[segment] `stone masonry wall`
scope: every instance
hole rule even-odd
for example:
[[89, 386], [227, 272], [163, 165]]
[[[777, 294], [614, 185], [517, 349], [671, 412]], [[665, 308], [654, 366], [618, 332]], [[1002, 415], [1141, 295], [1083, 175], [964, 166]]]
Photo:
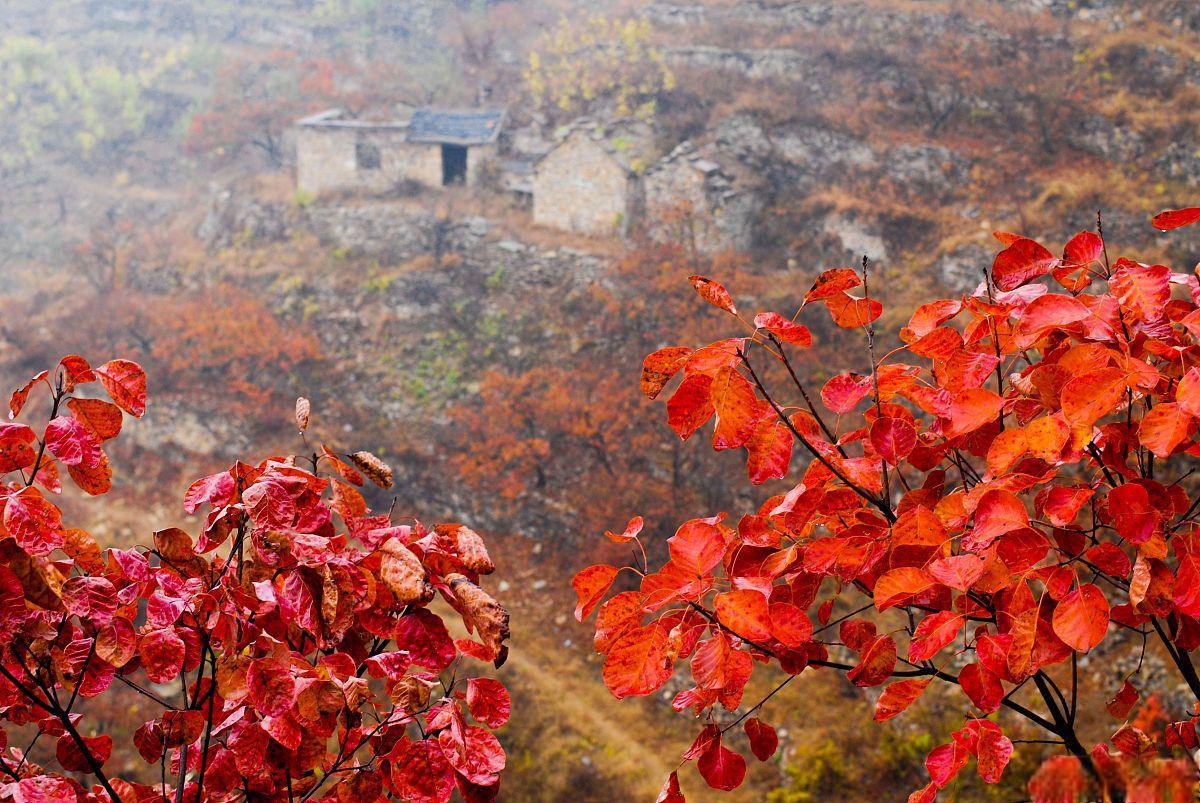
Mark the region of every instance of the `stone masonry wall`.
[[[441, 145], [404, 142], [404, 130], [299, 126], [297, 130], [297, 186], [303, 191], [316, 195], [341, 191], [380, 193], [389, 191], [402, 181], [411, 180], [433, 187], [442, 186]], [[359, 169], [356, 149], [360, 142], [378, 148], [380, 163], [378, 169]]]
[[748, 250], [752, 244], [754, 219], [764, 204], [759, 194], [747, 188], [734, 190], [728, 179], [720, 175], [707, 175], [684, 156], [664, 162], [648, 171], [643, 180], [645, 197], [645, 227], [650, 237], [661, 242], [676, 242], [686, 244], [693, 237], [698, 251], [710, 253], [732, 250]]
[[633, 183], [624, 167], [583, 131], [574, 133], [538, 164], [533, 181], [533, 223], [563, 230], [605, 236], [624, 231], [633, 212]]

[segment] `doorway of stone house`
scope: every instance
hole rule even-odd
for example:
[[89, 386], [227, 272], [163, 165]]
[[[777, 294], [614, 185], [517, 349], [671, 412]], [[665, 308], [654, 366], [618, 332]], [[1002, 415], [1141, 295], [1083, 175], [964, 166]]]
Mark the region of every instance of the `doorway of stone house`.
[[454, 184], [465, 184], [467, 171], [467, 150], [465, 146], [442, 144], [442, 163], [443, 185], [448, 186]]

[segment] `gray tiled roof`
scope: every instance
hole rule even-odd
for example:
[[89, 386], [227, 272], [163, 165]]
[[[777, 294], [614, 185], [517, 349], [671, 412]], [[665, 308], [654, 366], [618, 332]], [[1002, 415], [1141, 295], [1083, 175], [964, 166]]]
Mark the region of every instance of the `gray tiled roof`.
[[501, 109], [485, 110], [453, 111], [430, 109], [416, 109], [409, 122], [408, 140], [412, 142], [469, 145], [487, 144], [495, 141], [504, 122], [505, 112]]

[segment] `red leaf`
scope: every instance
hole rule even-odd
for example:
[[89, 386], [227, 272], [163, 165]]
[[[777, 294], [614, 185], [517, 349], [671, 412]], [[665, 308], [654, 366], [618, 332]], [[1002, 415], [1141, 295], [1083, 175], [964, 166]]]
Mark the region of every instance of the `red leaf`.
[[805, 297], [805, 303], [815, 300], [827, 298], [862, 285], [862, 281], [859, 275], [853, 268], [836, 268], [825, 271], [819, 275]]
[[803, 609], [789, 603], [779, 602], [770, 604], [769, 611], [771, 626], [771, 636], [785, 646], [792, 649], [798, 649], [812, 640], [814, 630], [812, 623]]
[[1174, 210], [1167, 210], [1156, 215], [1152, 220], [1152, 225], [1161, 231], [1167, 231], [1193, 224], [1200, 219], [1200, 207], [1193, 207]]
[[106, 625], [111, 619], [118, 606], [117, 592], [112, 582], [103, 577], [94, 577], [76, 576], [68, 580], [64, 585], [61, 593], [63, 603], [69, 612], [79, 617], [88, 619], [98, 626]]
[[911, 453], [917, 442], [916, 431], [912, 424], [901, 418], [879, 418], [871, 425], [870, 436], [871, 442], [876, 451], [889, 465], [896, 466]]
[[719, 622], [741, 638], [761, 643], [771, 638], [771, 619], [766, 598], [759, 591], [748, 589], [739, 589], [716, 595], [713, 604], [715, 614]]
[[32, 555], [39, 556], [47, 555], [64, 542], [64, 536], [61, 530], [61, 512], [34, 488], [28, 487], [9, 496], [3, 510], [2, 525], [22, 549]]
[[642, 530], [644, 522], [642, 516], [636, 516], [629, 521], [623, 533], [619, 534], [610, 531], [606, 531], [605, 535], [614, 542], [619, 543], [626, 543], [632, 540], [638, 536]]
[[20, 413], [24, 407], [27, 401], [32, 388], [39, 382], [45, 379], [48, 375], [48, 371], [41, 371], [33, 377], [22, 387], [14, 391], [10, 399], [9, 408], [9, 415], [10, 419], [15, 419]]
[[757, 328], [764, 329], [773, 334], [782, 341], [806, 348], [812, 345], [812, 337], [807, 327], [790, 320], [775, 312], [766, 312], [755, 315], [754, 324]]
[[248, 700], [256, 710], [267, 716], [281, 716], [291, 708], [297, 693], [296, 683], [292, 673], [293, 669], [287, 660], [264, 658], [251, 661], [247, 673]]
[[963, 547], [972, 551], [983, 549], [1001, 535], [1028, 526], [1029, 520], [1025, 506], [1015, 494], [1002, 490], [990, 490], [981, 497], [975, 512], [975, 527], [963, 538]]
[[993, 392], [984, 388], [970, 388], [955, 394], [950, 407], [950, 425], [946, 433], [948, 439], [972, 432], [989, 423], [996, 421], [1003, 406], [1003, 399]]
[[1170, 299], [1170, 269], [1162, 265], [1143, 265], [1120, 260], [1109, 282], [1110, 293], [1116, 297], [1122, 309], [1132, 314], [1135, 319], [1149, 321], [1161, 318], [1165, 306]]
[[182, 668], [185, 655], [185, 644], [173, 628], [165, 628], [140, 635], [138, 642], [138, 653], [148, 678], [155, 683], [165, 683], [176, 678]]
[[998, 783], [1013, 753], [1013, 744], [1002, 732], [998, 725], [986, 720], [972, 720], [978, 724], [979, 730], [977, 754], [977, 767], [980, 777], [987, 783]]
[[89, 428], [76, 418], [65, 416], [58, 416], [47, 424], [44, 438], [48, 451], [66, 466], [80, 466], [84, 468], [94, 468], [99, 464], [101, 452], [99, 441]]
[[725, 551], [726, 545], [722, 532], [713, 519], [698, 519], [685, 522], [667, 542], [672, 563], [697, 576], [704, 576], [719, 563]]
[[1139, 441], [1159, 458], [1165, 459], [1175, 452], [1181, 444], [1189, 438], [1193, 419], [1191, 415], [1185, 411], [1179, 403], [1162, 403], [1149, 410], [1142, 419], [1138, 432]]
[[964, 592], [968, 590], [982, 577], [987, 564], [986, 560], [976, 555], [970, 554], [963, 554], [935, 560], [929, 566], [929, 573], [940, 582], [953, 589]]
[[843, 328], [856, 328], [864, 326], [879, 318], [883, 311], [883, 305], [875, 299], [856, 298], [846, 293], [840, 293], [824, 300], [831, 314], [834, 323]]
[[616, 567], [600, 564], [585, 568], [575, 575], [572, 582], [578, 600], [575, 612], [576, 620], [582, 622], [601, 601], [610, 588], [619, 571]]
[[1086, 775], [1078, 758], [1070, 755], [1060, 755], [1047, 758], [1030, 779], [1028, 785], [1029, 791], [1036, 803], [1072, 803], [1077, 800], [1085, 793], [1088, 784]]
[[736, 315], [736, 309], [730, 295], [724, 286], [717, 282], [702, 276], [694, 275], [689, 277], [689, 281], [697, 292], [709, 303], [727, 312]]
[[208, 503], [214, 507], [222, 507], [233, 501], [236, 485], [232, 476], [226, 471], [204, 477], [192, 483], [185, 493], [184, 500], [184, 509], [187, 514], [193, 514], [203, 503]]
[[1080, 426], [1090, 426], [1105, 415], [1113, 411], [1120, 402], [1124, 400], [1126, 394], [1125, 373], [1119, 368], [1104, 368], [1074, 377], [1063, 386], [1061, 392], [1061, 401], [1063, 413], [1070, 424]]
[[407, 743], [401, 742], [392, 753], [391, 780], [399, 796], [414, 803], [445, 803], [450, 800], [454, 787], [454, 772], [437, 740], [428, 739]]
[[712, 417], [715, 411], [710, 392], [713, 384], [713, 378], [706, 374], [693, 374], [685, 377], [667, 403], [668, 423], [680, 438], [685, 440]]
[[779, 740], [775, 728], [756, 717], [751, 717], [744, 723], [744, 729], [750, 744], [751, 751], [756, 758], [761, 761], [766, 761], [777, 751]]
[[954, 741], [934, 748], [927, 756], [925, 764], [933, 782], [938, 788], [944, 788], [967, 763], [968, 753]]
[[472, 717], [493, 730], [502, 726], [508, 721], [511, 710], [511, 701], [509, 693], [501, 682], [489, 678], [472, 678], [468, 680], [467, 699], [468, 707]]
[[1052, 622], [1054, 633], [1073, 649], [1080, 651], [1090, 650], [1103, 640], [1110, 620], [1110, 609], [1109, 604], [1102, 591], [1093, 584], [1085, 584], [1069, 594], [1060, 601], [1053, 614]]
[[0, 475], [13, 471], [30, 467], [36, 460], [36, 452], [30, 445], [36, 441], [36, 435], [31, 428], [23, 424], [12, 424], [0, 423]]
[[1025, 283], [1048, 273], [1059, 264], [1052, 253], [1038, 243], [1028, 238], [1020, 237], [997, 255], [992, 266], [992, 276], [997, 288], [1003, 291], [1013, 290]]
[[1140, 698], [1140, 694], [1127, 678], [1114, 697], [1106, 702], [1106, 708], [1113, 717], [1120, 720], [1126, 719], [1133, 707]]
[[62, 358], [59, 364], [63, 369], [65, 380], [64, 384], [67, 392], [73, 392], [77, 385], [91, 382], [96, 380], [97, 376], [86, 359], [78, 355], [69, 355]]
[[142, 368], [137, 363], [119, 359], [110, 361], [94, 369], [106, 391], [117, 406], [134, 417], [140, 418], [145, 413], [147, 396], [146, 376]]
[[112, 487], [112, 470], [106, 455], [101, 451], [99, 463], [95, 467], [89, 468], [82, 466], [68, 466], [68, 473], [77, 486], [86, 493], [92, 496], [107, 493]]
[[727, 791], [735, 789], [743, 782], [747, 769], [745, 759], [740, 755], [724, 747], [719, 736], [697, 761], [697, 768], [707, 784], [712, 788]]
[[909, 660], [915, 662], [928, 660], [955, 639], [965, 620], [963, 616], [949, 611], [941, 611], [927, 616], [918, 624], [909, 647]]
[[660, 792], [654, 803], [686, 803], [686, 800], [681, 791], [677, 771], [672, 771], [660, 791]]
[[859, 663], [847, 673], [847, 678], [853, 685], [863, 687], [877, 686], [889, 679], [897, 661], [897, 649], [894, 640], [887, 634], [875, 638], [862, 650]]
[[959, 682], [964, 692], [974, 705], [985, 714], [994, 712], [1000, 707], [1004, 692], [1003, 687], [998, 677], [980, 663], [970, 663], [959, 672]]
[[65, 734], [59, 737], [56, 747], [56, 756], [59, 763], [64, 769], [71, 772], [90, 773], [94, 771], [92, 762], [88, 759], [87, 754], [91, 755], [100, 767], [111, 757], [113, 743], [111, 736], [103, 735], [95, 737], [81, 737], [86, 747], [87, 755], [70, 735]]
[[849, 413], [871, 390], [871, 379], [867, 377], [846, 372], [835, 376], [826, 382], [821, 392], [821, 397], [826, 407], [839, 415]]

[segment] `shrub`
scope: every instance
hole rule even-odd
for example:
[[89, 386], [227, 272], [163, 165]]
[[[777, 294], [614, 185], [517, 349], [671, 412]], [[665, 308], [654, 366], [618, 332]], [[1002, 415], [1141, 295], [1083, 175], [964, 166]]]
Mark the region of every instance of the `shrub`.
[[[745, 450], [751, 483], [787, 477], [796, 445], [810, 459], [792, 488], [733, 521], [725, 513], [685, 522], [667, 542], [670, 559], [653, 570], [642, 549], [638, 566], [589, 566], [574, 577], [580, 621], [598, 609], [594, 647], [605, 655], [603, 679], [616, 698], [655, 693], [687, 659], [694, 685], [676, 694], [673, 706], [708, 718], [685, 756], [712, 788], [731, 789], [743, 782], [747, 761], [728, 747], [730, 729], [741, 725], [754, 755], [763, 761], [777, 751], [777, 733], [759, 717], [768, 698], [743, 707], [742, 692], [755, 669], [776, 666], [788, 681], [810, 668], [840, 671], [854, 687], [879, 688], [874, 719], [899, 716], [937, 682], [962, 691], [971, 713], [924, 761], [931, 778], [909, 801], [928, 803], [973, 759], [982, 781], [997, 783], [1026, 730], [1063, 753], [1045, 762], [1028, 784], [1035, 800], [1072, 800], [1086, 792], [1187, 800], [1197, 771], [1186, 751], [1197, 748], [1196, 716], [1181, 709], [1159, 726], [1153, 717], [1128, 720], [1142, 693], [1140, 670], [1148, 652], [1162, 655], [1196, 699], [1200, 681], [1190, 653], [1200, 646], [1200, 495], [1189, 479], [1200, 451], [1195, 420], [1200, 416], [1200, 285], [1195, 274], [1121, 258], [1111, 262], [1099, 229], [1069, 240], [1060, 258], [1029, 238], [997, 232], [1002, 247], [985, 282], [970, 296], [924, 303], [898, 335], [904, 346], [880, 357], [874, 327], [884, 308], [869, 292], [869, 265], [823, 272], [790, 318], [771, 312], [742, 316], [724, 286], [702, 276], [691, 277], [698, 294], [741, 324], [746, 333], [704, 346], [663, 348], [646, 357], [640, 386], [651, 399], [681, 376], [666, 404], [668, 423], [685, 440], [711, 422], [715, 450]], [[838, 327], [864, 333], [867, 372], [840, 372], [819, 389], [807, 386], [795, 353], [813, 343], [800, 313], [827, 312]], [[1129, 652], [1131, 670], [1102, 689], [1115, 726], [1094, 724], [1106, 714], [1083, 703], [1080, 657], [1104, 644], [1106, 657]], [[1155, 217], [1163, 231], [1200, 220], [1200, 208]], [[670, 774], [659, 801], [683, 801], [677, 774]], [[1092, 748], [1084, 744], [1084, 721], [1112, 735]], [[640, 516], [612, 541], [641, 541]], [[605, 600], [616, 578], [624, 572], [641, 579]], [[740, 713], [727, 725], [716, 724], [716, 706]]]
[[[162, 529], [142, 548], [103, 550], [86, 531], [67, 527], [48, 495], [60, 492], [63, 472], [88, 495], [108, 492], [112, 475], [103, 444], [120, 433], [125, 416], [141, 417], [146, 408], [146, 377], [138, 364], [118, 359], [94, 368], [75, 355], [32, 379], [11, 396], [10, 416], [21, 415], [32, 393], [49, 395], [51, 420], [40, 431], [22, 422], [0, 425], [0, 653], [0, 707], [6, 743], [15, 726], [32, 726], [38, 739], [54, 739], [57, 766], [38, 766], [26, 746], [11, 745], [0, 761], [0, 797], [17, 801], [377, 800], [385, 794], [406, 799], [449, 801], [455, 787], [469, 801], [494, 799], [505, 755], [492, 731], [506, 723], [510, 706], [508, 691], [492, 678], [468, 677], [467, 660], [501, 664], [507, 655], [508, 615], [477, 583], [495, 568], [479, 535], [462, 525], [395, 524], [388, 515], [372, 515], [356, 485], [392, 486], [391, 468], [366, 451], [343, 455], [324, 445], [308, 448], [309, 404], [299, 399], [295, 418], [307, 453], [235, 465], [191, 484], [183, 500], [186, 514], [208, 510], [196, 538], [179, 528]], [[133, 733], [133, 746], [144, 761], [159, 768], [161, 783], [151, 786], [124, 780], [105, 767], [117, 746], [89, 715], [88, 702], [116, 682], [133, 688], [160, 712]], [[461, 617], [469, 638], [454, 639], [432, 604], [439, 594]], [[108, 399], [83, 394], [97, 382]], [[89, 789], [76, 776], [94, 779]]]

